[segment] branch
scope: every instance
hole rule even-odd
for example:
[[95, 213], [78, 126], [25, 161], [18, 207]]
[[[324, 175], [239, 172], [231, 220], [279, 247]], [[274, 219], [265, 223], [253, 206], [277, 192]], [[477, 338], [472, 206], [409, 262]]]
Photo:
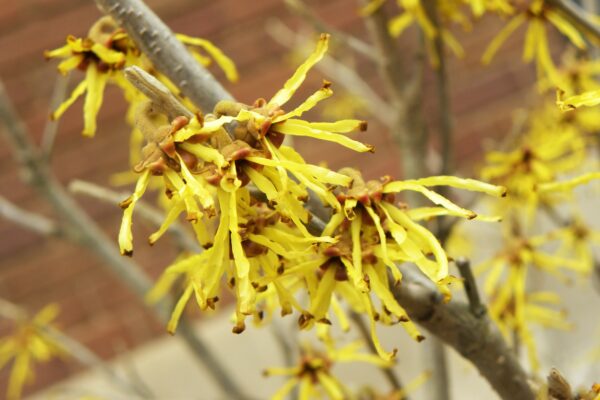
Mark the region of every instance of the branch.
[[570, 0], [546, 0], [549, 4], [553, 6], [562, 13], [575, 24], [592, 36], [597, 40], [600, 40], [600, 26], [591, 19], [593, 15], [588, 12]]
[[[422, 67], [418, 61], [411, 74], [407, 74], [403, 67], [403, 60], [394, 40], [390, 35], [387, 28], [389, 19], [384, 7], [380, 7], [365, 19], [368, 30], [378, 52], [379, 69], [389, 96], [392, 108], [395, 112], [392, 116], [394, 123], [392, 129], [392, 135], [399, 147], [404, 177], [409, 178], [418, 178], [424, 176], [427, 170], [425, 163], [427, 142], [421, 112], [422, 96]], [[417, 200], [417, 196], [409, 195], [412, 200]], [[366, 3], [369, 0], [362, 0]], [[413, 204], [417, 202], [409, 201]]]
[[55, 223], [55, 222], [44, 216], [21, 209], [0, 195], [0, 215], [6, 219], [44, 236], [57, 236], [61, 234], [60, 230]]
[[320, 33], [325, 32], [332, 34], [332, 38], [342, 43], [353, 50], [372, 60], [377, 60], [375, 52], [371, 45], [351, 35], [332, 27], [316, 16], [302, 0], [283, 0], [289, 9], [312, 26], [314, 30]]
[[437, 68], [435, 68], [436, 84], [438, 106], [439, 120], [440, 149], [442, 162], [441, 168], [439, 174], [444, 176], [451, 173], [453, 161], [453, 131], [452, 116], [449, 92], [445, 48], [442, 36], [440, 17], [438, 11], [438, 5], [437, 0], [428, 0], [423, 2], [425, 10], [430, 19], [437, 29], [437, 34], [433, 41], [433, 51], [435, 52], [437, 60]]
[[[371, 334], [368, 328], [361, 315], [351, 310], [350, 315], [351, 319], [357, 327], [361, 336], [368, 346], [370, 351], [374, 354], [377, 354], [377, 351], [373, 342], [371, 338]], [[379, 367], [379, 369], [383, 374], [388, 381], [393, 392], [395, 393], [403, 390], [404, 386], [401, 381], [399, 377], [394, 372], [391, 367]], [[409, 400], [408, 396], [403, 396], [402, 399], [405, 400]]]
[[467, 295], [471, 313], [478, 318], [482, 317], [486, 312], [486, 308], [481, 302], [480, 297], [475, 278], [472, 271], [469, 260], [460, 257], [455, 263], [461, 275], [464, 280], [463, 284]]
[[125, 29], [141, 51], [149, 58], [155, 68], [172, 81], [181, 91], [188, 98], [204, 112], [211, 112], [218, 101], [223, 100], [229, 100], [233, 98], [211, 74], [195, 60], [182, 43], [177, 40], [169, 28], [146, 6], [142, 0], [96, 0], [96, 4], [107, 14], [111, 15], [120, 26]]
[[[52, 173], [47, 169], [46, 165], [31, 141], [23, 123], [17, 115], [4, 89], [4, 85], [0, 81], [0, 120], [5, 126], [5, 135], [13, 149], [17, 160], [27, 173], [26, 180], [45, 197], [52, 206], [58, 218], [65, 227], [66, 238], [87, 248], [103, 261], [103, 265], [119, 278], [143, 302], [146, 294], [152, 287], [152, 282], [138, 265], [131, 260], [121, 256], [112, 240], [108, 239], [96, 224], [68, 194]], [[223, 391], [233, 398], [245, 398], [238, 386], [234, 382], [208, 346], [197, 337], [191, 326], [184, 323], [179, 326], [180, 337], [184, 339], [198, 359], [212, 376]], [[169, 320], [170, 308], [166, 302], [161, 302], [152, 308], [156, 317], [165, 324]]]
[[[154, 398], [151, 394], [123, 378], [111, 368], [99, 357], [86, 346], [51, 326], [46, 325], [36, 324], [36, 328], [47, 335], [53, 340], [72, 357], [82, 364], [90, 368], [97, 368], [107, 378], [108, 382], [113, 383], [131, 395], [141, 399]], [[0, 298], [0, 316], [10, 320], [19, 321], [26, 319], [33, 323], [36, 322], [30, 320], [27, 312], [22, 308], [15, 304]]]
[[502, 399], [509, 400], [532, 400], [536, 397], [528, 383], [527, 374], [520, 365], [518, 360], [508, 347], [493, 322], [486, 315], [478, 318], [471, 313], [468, 305], [463, 302], [454, 301], [444, 304], [433, 283], [413, 269], [402, 267], [403, 279], [400, 285], [393, 288], [396, 299], [404, 307], [411, 318], [446, 344], [452, 347], [476, 367]]
[[[85, 195], [116, 205], [130, 194], [117, 192], [90, 182], [79, 180], [70, 181], [68, 188], [72, 193]], [[172, 234], [175, 239], [180, 246], [187, 251], [194, 252], [199, 252], [201, 249], [197, 242], [179, 222], [176, 221], [170, 225], [167, 231]], [[139, 215], [153, 225], [158, 227], [163, 223], [165, 216], [163, 212], [139, 199], [133, 212]]]
[[[40, 144], [42, 154], [46, 160], [50, 160], [53, 147], [57, 133], [59, 124], [59, 119], [51, 118], [46, 123], [42, 135], [41, 146]], [[64, 75], [59, 75], [56, 80], [50, 101], [49, 108], [53, 110], [57, 109], [64, 100], [66, 98], [70, 75], [62, 76]]]

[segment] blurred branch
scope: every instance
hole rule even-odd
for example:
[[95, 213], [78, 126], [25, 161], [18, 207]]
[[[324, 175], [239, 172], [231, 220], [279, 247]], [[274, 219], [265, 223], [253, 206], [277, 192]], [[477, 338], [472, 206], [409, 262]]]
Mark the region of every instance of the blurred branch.
[[137, 385], [124, 379], [104, 362], [101, 358], [84, 345], [51, 326], [38, 324], [29, 319], [29, 314], [21, 307], [4, 299], [0, 298], [0, 316], [17, 322], [25, 320], [35, 324], [35, 328], [39, 330], [48, 336], [70, 355], [80, 363], [90, 368], [96, 368], [107, 378], [108, 382], [113, 383], [124, 391], [136, 397], [145, 399], [154, 398], [150, 393]]
[[596, 23], [592, 20], [593, 14], [591, 14], [574, 2], [570, 0], [546, 0], [547, 3], [551, 5], [562, 13], [576, 25], [589, 34], [593, 36], [596, 40], [600, 40], [600, 25]]
[[135, 42], [138, 47], [150, 60], [155, 68], [172, 81], [181, 91], [188, 98], [205, 112], [211, 112], [218, 101], [223, 100], [229, 100], [233, 98], [209, 72], [195, 60], [182, 43], [177, 40], [170, 29], [146, 6], [142, 0], [96, 0], [96, 4], [107, 14], [111, 15]]
[[[384, 7], [380, 7], [365, 19], [366, 25], [377, 50], [379, 67], [394, 113], [389, 117], [393, 120], [392, 135], [399, 146], [404, 178], [418, 178], [423, 176], [427, 170], [425, 166], [427, 141], [421, 113], [422, 97], [422, 85], [423, 69], [418, 56], [415, 57], [416, 65], [408, 74], [406, 70], [403, 59], [394, 39], [389, 35], [388, 26], [389, 18]], [[416, 206], [415, 199], [419, 197], [410, 195], [410, 203]], [[365, 4], [369, 1], [363, 0]]]
[[[315, 67], [319, 69], [328, 76], [335, 77], [335, 83], [339, 83], [349, 92], [363, 99], [372, 116], [379, 120], [388, 127], [391, 127], [393, 123], [393, 111], [387, 102], [382, 99], [358, 73], [341, 62], [331, 56], [326, 54], [320, 62]], [[266, 25], [266, 30], [275, 41], [291, 49], [308, 40], [296, 33], [279, 20], [274, 19]]]
[[313, 27], [313, 29], [319, 33], [330, 33], [335, 41], [341, 42], [349, 48], [372, 60], [377, 60], [375, 49], [369, 44], [356, 37], [332, 27], [322, 20], [301, 0], [283, 0], [289, 9], [304, 20]]
[[[117, 192], [90, 182], [79, 180], [70, 181], [68, 188], [72, 193], [85, 195], [116, 205], [129, 196], [128, 193]], [[179, 245], [184, 249], [191, 252], [199, 252], [201, 249], [197, 242], [183, 226], [176, 221], [169, 227], [167, 232], [171, 233]], [[142, 200], [138, 200], [134, 212], [155, 226], [160, 226], [164, 220], [165, 216], [163, 212]]]
[[[42, 155], [46, 160], [50, 160], [59, 124], [59, 119], [54, 119], [52, 118], [47, 120], [43, 132], [40, 146]], [[62, 76], [64, 75], [59, 75], [56, 79], [51, 97], [49, 106], [50, 110], [56, 110], [66, 98], [70, 75]]]
[[434, 25], [437, 29], [437, 33], [433, 41], [433, 48], [437, 61], [437, 65], [435, 69], [436, 84], [439, 119], [439, 126], [440, 148], [442, 163], [439, 175], [449, 175], [452, 171], [454, 154], [453, 143], [453, 132], [452, 115], [450, 99], [445, 48], [442, 38], [442, 29], [438, 11], [437, 0], [427, 0], [423, 2], [426, 13]]
[[[58, 218], [65, 227], [66, 238], [87, 248], [103, 261], [102, 265], [106, 267], [143, 301], [147, 292], [152, 288], [152, 282], [139, 266], [131, 260], [121, 256], [112, 240], [108, 239], [97, 225], [69, 195], [48, 168], [43, 159], [31, 141], [23, 123], [16, 113], [5, 91], [3, 84], [0, 81], [0, 120], [5, 126], [5, 135], [14, 152], [17, 160], [26, 172], [24, 179], [51, 203]], [[208, 346], [200, 340], [191, 327], [185, 323], [180, 325], [178, 336], [184, 339], [195, 355], [222, 390], [233, 398], [244, 398], [241, 391]], [[170, 306], [165, 302], [160, 302], [151, 308], [158, 319], [166, 324], [170, 316]]]
[[13, 204], [2, 196], [0, 196], [0, 215], [6, 219], [37, 233], [47, 236], [57, 236], [61, 234], [61, 230], [57, 226], [55, 222], [44, 216], [27, 211], [20, 208]]
[[[377, 354], [377, 351], [373, 343], [369, 329], [365, 323], [361, 315], [351, 310], [350, 317], [353, 322], [357, 327], [361, 336], [366, 344], [368, 345], [369, 349], [373, 354]], [[393, 392], [395, 393], [399, 391], [403, 390], [404, 387], [401, 382], [398, 376], [394, 372], [392, 368], [380, 367], [379, 369], [383, 374], [388, 381]], [[409, 400], [408, 396], [403, 396], [401, 400]]]

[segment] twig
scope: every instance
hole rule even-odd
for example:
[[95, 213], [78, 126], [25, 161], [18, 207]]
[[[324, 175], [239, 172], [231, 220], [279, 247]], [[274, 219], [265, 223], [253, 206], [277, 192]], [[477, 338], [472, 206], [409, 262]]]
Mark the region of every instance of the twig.
[[467, 303], [453, 300], [446, 304], [442, 300], [441, 295], [437, 292], [434, 284], [421, 274], [414, 270], [403, 266], [401, 270], [403, 274], [402, 283], [393, 288], [394, 294], [399, 303], [405, 308], [411, 318], [446, 344], [452, 347], [476, 367], [503, 400], [532, 400], [536, 397], [528, 383], [528, 376], [494, 324], [486, 315], [479, 318], [475, 317], [471, 312]]
[[[68, 188], [72, 193], [86, 195], [116, 205], [124, 199], [128, 197], [129, 194], [117, 192], [90, 182], [79, 180], [70, 181]], [[179, 222], [175, 222], [169, 227], [168, 232], [172, 234], [179, 245], [184, 249], [191, 252], [199, 252], [201, 249], [197, 242], [183, 226]], [[148, 204], [143, 200], [139, 200], [136, 204], [134, 212], [155, 226], [160, 226], [164, 220], [164, 214], [158, 209]]]
[[464, 281], [463, 285], [468, 299], [471, 313], [478, 318], [482, 317], [486, 312], [486, 307], [482, 304], [474, 275], [471, 268], [469, 259], [464, 258], [458, 258], [455, 262]]
[[[335, 83], [340, 83], [349, 92], [363, 99], [370, 111], [372, 116], [380, 121], [390, 128], [393, 124], [393, 110], [388, 103], [384, 100], [373, 90], [369, 84], [362, 79], [358, 73], [341, 62], [329, 55], [325, 55], [321, 61], [315, 66], [328, 76], [335, 77]], [[304, 42], [307, 40], [296, 33], [278, 19], [274, 19], [266, 25], [266, 30], [275, 41], [291, 49], [300, 42]]]
[[369, 44], [363, 41], [358, 38], [332, 27], [316, 16], [302, 0], [283, 0], [289, 9], [308, 23], [319, 33], [324, 32], [332, 34], [332, 38], [344, 44], [351, 49], [372, 60], [377, 60], [375, 49]]
[[591, 20], [592, 15], [571, 0], [546, 0], [546, 2], [553, 6], [562, 13], [575, 24], [585, 31], [589, 34], [594, 36], [598, 40], [600, 40], [600, 26]]
[[154, 102], [169, 118], [170, 121], [179, 116], [192, 117], [193, 113], [180, 103], [172, 92], [168, 88], [155, 78], [137, 66], [125, 68], [124, 73], [129, 82], [133, 84], [140, 91]]
[[450, 383], [448, 369], [448, 364], [446, 350], [443, 342], [436, 337], [434, 337], [422, 345], [423, 357], [427, 365], [427, 369], [431, 372], [431, 376], [425, 388], [426, 392], [426, 398], [432, 400], [450, 400]]
[[[71, 356], [83, 365], [92, 368], [97, 368], [101, 373], [105, 375], [109, 382], [114, 384], [137, 398], [153, 398], [149, 392], [124, 379], [104, 362], [104, 361], [88, 348], [74, 339], [51, 326], [36, 324], [35, 327], [47, 335], [52, 339]], [[16, 321], [20, 321], [28, 319], [28, 313], [22, 308], [15, 304], [0, 298], [0, 316]]]
[[[373, 343], [369, 329], [365, 323], [361, 315], [355, 312], [351, 312], [350, 317], [358, 329], [360, 334], [365, 342], [366, 342], [370, 350], [373, 354], [377, 354], [377, 351]], [[388, 381], [393, 391], [396, 392], [401, 390], [405, 387], [401, 382], [400, 378], [395, 374], [392, 368], [381, 367], [380, 370]], [[407, 396], [403, 396], [402, 399], [405, 400], [409, 400]]]
[[437, 29], [437, 34], [433, 40], [433, 49], [436, 55], [437, 61], [437, 65], [435, 69], [437, 97], [438, 105], [439, 121], [440, 148], [442, 163], [439, 175], [447, 175], [451, 173], [453, 162], [453, 131], [452, 114], [449, 93], [446, 58], [439, 13], [437, 0], [427, 0], [423, 2], [426, 12], [430, 19]]
[[[4, 85], [0, 82], [0, 120], [5, 126], [5, 134], [13, 150], [17, 160], [27, 172], [26, 178], [29, 184], [39, 191], [50, 203], [61, 222], [65, 226], [66, 238], [87, 248], [103, 261], [103, 265], [113, 273], [133, 292], [142, 300], [152, 287], [152, 282], [139, 266], [129, 259], [121, 256], [113, 242], [109, 240], [96, 224], [68, 194], [52, 173], [48, 169], [29, 138], [24, 125], [17, 115], [5, 92]], [[211, 375], [222, 390], [233, 398], [244, 398], [238, 385], [234, 382], [208, 346], [198, 338], [191, 327], [184, 323], [179, 326], [179, 337], [183, 338], [191, 349], [193, 353]], [[170, 306], [165, 302], [160, 302], [152, 308], [157, 318], [166, 325], [170, 315]]]
[[[42, 136], [40, 147], [42, 155], [46, 160], [50, 160], [55, 139], [58, 131], [59, 121], [61, 119], [51, 118], [46, 122]], [[66, 97], [69, 80], [70, 75], [62, 76], [64, 75], [59, 75], [56, 79], [49, 105], [51, 110], [56, 110]]]
[[26, 211], [18, 207], [0, 195], [0, 215], [8, 220], [40, 234], [47, 236], [56, 236], [61, 234], [61, 231], [58, 227], [55, 222], [44, 216]]
[[124, 28], [140, 49], [150, 60], [157, 70], [169, 78], [182, 92], [189, 99], [204, 112], [212, 111], [216, 103], [221, 100], [229, 100], [233, 98], [212, 76], [209, 71], [199, 64], [187, 50], [183, 44], [177, 40], [169, 28], [146, 6], [142, 0], [96, 0], [96, 4], [107, 14], [111, 15], [120, 26]]
[[[399, 147], [404, 177], [409, 178], [418, 178], [423, 176], [427, 170], [425, 165], [427, 140], [421, 115], [422, 69], [420, 63], [408, 74], [404, 67], [403, 62], [395, 42], [390, 35], [387, 28], [389, 19], [384, 7], [380, 7], [366, 18], [367, 28], [378, 52], [379, 69], [389, 96], [392, 108], [396, 113], [392, 116], [393, 122], [392, 134]], [[409, 195], [411, 204], [416, 205], [414, 200], [418, 201], [418, 196]]]

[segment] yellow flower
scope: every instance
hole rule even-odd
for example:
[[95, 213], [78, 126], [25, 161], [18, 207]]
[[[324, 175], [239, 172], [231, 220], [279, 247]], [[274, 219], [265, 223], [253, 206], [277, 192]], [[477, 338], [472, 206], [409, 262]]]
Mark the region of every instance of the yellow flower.
[[600, 104], [600, 90], [595, 90], [576, 95], [570, 96], [566, 98], [563, 98], [564, 92], [560, 91], [557, 92], [557, 99], [556, 103], [562, 111], [568, 111], [576, 109], [585, 106], [590, 107], [595, 106]]
[[365, 362], [380, 367], [387, 368], [393, 365], [389, 362], [383, 360], [376, 356], [358, 352], [361, 346], [360, 342], [354, 342], [338, 349], [335, 348], [334, 343], [330, 336], [325, 336], [325, 352], [318, 352], [308, 345], [303, 346], [298, 365], [293, 367], [269, 368], [264, 371], [264, 376], [286, 376], [290, 378], [270, 399], [275, 400], [284, 399], [297, 385], [299, 389], [299, 400], [322, 398], [340, 400], [352, 397], [350, 390], [343, 383], [332, 374], [332, 368], [336, 363], [357, 362]]
[[474, 268], [477, 273], [488, 272], [484, 285], [484, 291], [489, 297], [489, 312], [492, 318], [497, 321], [505, 337], [510, 340], [511, 332], [515, 332], [527, 347], [531, 366], [536, 371], [539, 365], [535, 344], [529, 325], [531, 323], [536, 323], [546, 327], [562, 329], [568, 329], [571, 325], [565, 321], [564, 313], [547, 308], [544, 304], [557, 305], [560, 301], [559, 295], [545, 292], [527, 293], [527, 278], [530, 268], [536, 268], [561, 279], [567, 279], [562, 270], [566, 269], [580, 273], [586, 273], [586, 267], [582, 260], [563, 257], [557, 254], [546, 254], [539, 249], [547, 243], [556, 240], [557, 236], [554, 231], [546, 234], [525, 238], [512, 233], [508, 240], [506, 248], [491, 259]]
[[57, 305], [47, 305], [28, 321], [19, 321], [16, 331], [10, 337], [0, 339], [0, 370], [12, 359], [14, 359], [7, 389], [7, 399], [20, 399], [23, 386], [34, 379], [34, 364], [38, 362], [46, 362], [53, 358], [64, 354], [64, 350], [43, 328], [51, 326], [59, 311]]
[[[62, 47], [43, 53], [47, 59], [56, 58], [64, 59], [57, 67], [62, 74], [66, 74], [75, 69], [79, 69], [86, 72], [86, 78], [76, 86], [69, 98], [58, 107], [51, 115], [51, 119], [57, 119], [81, 96], [86, 94], [84, 105], [84, 124], [83, 135], [93, 137], [96, 131], [96, 119], [102, 103], [105, 86], [109, 82], [116, 84], [122, 89], [130, 106], [128, 113], [130, 122], [133, 111], [137, 106], [142, 97], [128, 82], [122, 74], [123, 67], [134, 65], [142, 66], [149, 70], [153, 69], [150, 63], [136, 47], [135, 44], [110, 16], [105, 16], [97, 21], [90, 29], [86, 38], [67, 37], [67, 43]], [[194, 47], [198, 47], [208, 53], [225, 72], [227, 78], [232, 81], [236, 81], [238, 77], [236, 68], [232, 61], [208, 40], [178, 34], [177, 38], [183, 43]], [[210, 64], [211, 59], [192, 50], [192, 54], [204, 65]], [[153, 71], [159, 80], [171, 88], [176, 89], [164, 76]]]
[[563, 15], [544, 0], [533, 0], [527, 9], [519, 12], [510, 20], [489, 45], [482, 58], [483, 63], [488, 64], [502, 45], [522, 24], [527, 23], [528, 25], [525, 37], [523, 58], [526, 63], [535, 60], [539, 79], [546, 78], [561, 88], [564, 83], [557, 71], [551, 57], [546, 28], [547, 24], [551, 25], [568, 38], [573, 45], [580, 49], [586, 48], [585, 42], [580, 32]]

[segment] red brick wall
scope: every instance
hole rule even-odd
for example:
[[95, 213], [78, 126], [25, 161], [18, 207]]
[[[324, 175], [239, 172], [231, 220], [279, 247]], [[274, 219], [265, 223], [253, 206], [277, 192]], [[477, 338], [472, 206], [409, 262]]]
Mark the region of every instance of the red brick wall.
[[[35, 311], [49, 302], [59, 302], [63, 311], [58, 321], [65, 331], [107, 358], [164, 333], [162, 329], [143, 308], [140, 303], [89, 254], [73, 245], [56, 239], [46, 239], [0, 219], [0, 296]], [[35, 140], [39, 140], [49, 112], [48, 103], [56, 77], [56, 63], [44, 63], [42, 52], [62, 44], [67, 34], [83, 35], [100, 14], [91, 0], [20, 0], [3, 2], [0, 8], [0, 76]], [[268, 18], [277, 17], [298, 27], [299, 21], [288, 13], [280, 0], [245, 1], [241, 0], [148, 0], [149, 4], [174, 30], [212, 40], [235, 60], [241, 72], [241, 82], [235, 85], [225, 84], [238, 99], [249, 102], [258, 97], [269, 97], [285, 80], [292, 70], [282, 60], [287, 51], [272, 41], [263, 28]], [[520, 62], [521, 40], [509, 40], [490, 68], [480, 66], [479, 58], [485, 46], [498, 30], [500, 22], [486, 18], [484, 27], [476, 27], [472, 33], [457, 33], [469, 54], [463, 61], [452, 60], [449, 66], [456, 133], [458, 167], [463, 169], [480, 156], [482, 137], [501, 137], [510, 126], [510, 111], [525, 104], [533, 77], [531, 70]], [[64, 184], [77, 177], [107, 186], [110, 174], [127, 168], [127, 128], [123, 122], [124, 103], [118, 91], [110, 88], [99, 117], [99, 131], [93, 141], [82, 137], [81, 101], [74, 105], [61, 120], [51, 166]], [[363, 138], [378, 148], [376, 155], [356, 155], [336, 147], [300, 140], [295, 143], [311, 162], [327, 157], [334, 168], [347, 164], [363, 167], [369, 175], [398, 174], [398, 155], [390, 136], [374, 122]], [[0, 146], [0, 194], [24, 208], [52, 216], [50, 209], [32, 190], [20, 182], [18, 169], [6, 146]], [[150, 228], [138, 221], [133, 235], [138, 238], [135, 259], [154, 277], [176, 256], [169, 239], [163, 239], [151, 250], [142, 243]], [[348, 32], [364, 35], [364, 27], [355, 12], [356, 3], [348, 0], [334, 0], [326, 2], [310, 1], [330, 24]], [[115, 241], [121, 215], [119, 207], [80, 197], [79, 202]], [[38, 369], [37, 381], [28, 392], [60, 379], [80, 368], [73, 362], [54, 362]], [[361, 75], [369, 77], [381, 91], [373, 66], [360, 64]], [[304, 94], [319, 86], [321, 76], [313, 71]], [[427, 107], [428, 121], [435, 122], [436, 104], [429, 99]], [[4, 395], [7, 373], [0, 371], [0, 399]], [[424, 93], [431, 97], [434, 90], [430, 72]], [[0, 321], [0, 334], [7, 332], [8, 324]], [[82, 77], [75, 75], [70, 85]]]

